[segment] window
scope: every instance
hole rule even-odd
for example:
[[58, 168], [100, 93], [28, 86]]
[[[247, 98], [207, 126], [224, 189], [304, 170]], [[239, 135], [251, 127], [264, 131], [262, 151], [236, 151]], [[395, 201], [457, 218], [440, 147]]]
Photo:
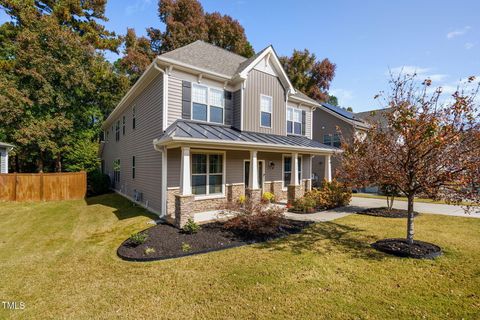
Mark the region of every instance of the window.
[[126, 131], [125, 124], [126, 119], [124, 115], [123, 117], [122, 130], [124, 136]]
[[[284, 161], [283, 167], [284, 165], [283, 185], [285, 189], [288, 185], [290, 185], [291, 180], [292, 166], [292, 157], [290, 156], [284, 156], [283, 162]], [[299, 182], [301, 181], [302, 173], [302, 157], [298, 155], [298, 178]]]
[[332, 143], [332, 135], [330, 134], [324, 134], [323, 137], [323, 143], [327, 145], [330, 145], [331, 147]]
[[271, 128], [272, 124], [272, 97], [263, 95], [260, 96], [261, 122], [261, 126]]
[[132, 158], [132, 179], [135, 179], [136, 170], [135, 169], [136, 163], [135, 165], [136, 160], [134, 155]]
[[119, 141], [120, 139], [120, 120], [118, 120], [115, 127], [116, 141]]
[[288, 106], [287, 113], [287, 133], [290, 134], [301, 135], [302, 133], [302, 110], [297, 108], [289, 107]]
[[333, 136], [333, 146], [339, 148], [341, 147], [341, 134], [339, 133], [335, 133]]
[[135, 113], [136, 113], [135, 105], [132, 109], [132, 129], [135, 129], [136, 127], [136, 117]]
[[217, 123], [224, 123], [224, 91], [219, 89], [211, 88], [204, 86], [193, 84], [192, 87], [192, 119], [195, 120], [212, 122]]
[[195, 195], [202, 195], [223, 194], [223, 154], [192, 154], [192, 193]]
[[114, 179], [114, 183], [119, 183], [120, 181], [120, 159], [117, 159], [113, 161], [113, 165]]

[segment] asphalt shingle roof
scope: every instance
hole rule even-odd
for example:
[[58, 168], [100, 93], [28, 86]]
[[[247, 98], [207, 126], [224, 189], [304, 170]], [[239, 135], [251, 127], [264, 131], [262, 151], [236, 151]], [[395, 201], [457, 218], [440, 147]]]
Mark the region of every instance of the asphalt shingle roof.
[[179, 48], [163, 54], [159, 56], [175, 60], [187, 64], [232, 77], [236, 74], [240, 64], [248, 60], [244, 57], [200, 40], [199, 40]]
[[184, 138], [193, 138], [210, 140], [224, 140], [227, 142], [245, 142], [262, 143], [272, 145], [299, 147], [304, 147], [320, 149], [325, 149], [338, 150], [335, 147], [329, 146], [303, 136], [299, 136], [289, 135], [285, 136], [245, 131], [239, 131], [229, 126], [224, 125], [184, 120], [177, 120], [168, 128], [160, 138], [160, 139], [169, 137]]
[[378, 123], [381, 127], [386, 127], [387, 123], [386, 114], [391, 112], [392, 108], [387, 108], [383, 109], [373, 110], [362, 112], [356, 113], [356, 116], [366, 122], [374, 123]]

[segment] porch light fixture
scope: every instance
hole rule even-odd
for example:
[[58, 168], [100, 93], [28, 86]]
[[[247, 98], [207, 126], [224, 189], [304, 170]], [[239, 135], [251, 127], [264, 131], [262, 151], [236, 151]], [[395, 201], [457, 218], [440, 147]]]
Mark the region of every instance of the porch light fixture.
[[270, 161], [269, 163], [269, 167], [272, 171], [275, 167], [275, 163], [272, 161]]

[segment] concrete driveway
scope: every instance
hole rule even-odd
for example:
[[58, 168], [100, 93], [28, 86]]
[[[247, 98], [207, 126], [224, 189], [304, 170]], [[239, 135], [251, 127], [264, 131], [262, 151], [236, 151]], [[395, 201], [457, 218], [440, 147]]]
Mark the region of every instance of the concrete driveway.
[[[343, 217], [368, 208], [372, 208], [386, 206], [386, 200], [382, 199], [352, 197], [352, 200], [349, 206], [324, 211], [311, 214], [299, 214], [287, 212], [286, 217], [290, 219], [297, 220], [313, 221], [318, 222], [329, 221]], [[425, 213], [465, 217], [480, 218], [480, 207], [474, 213], [466, 214], [461, 206], [456, 206], [443, 204], [421, 203], [414, 203], [414, 210], [421, 213]], [[407, 201], [395, 201], [393, 207], [399, 209], [407, 209]]]

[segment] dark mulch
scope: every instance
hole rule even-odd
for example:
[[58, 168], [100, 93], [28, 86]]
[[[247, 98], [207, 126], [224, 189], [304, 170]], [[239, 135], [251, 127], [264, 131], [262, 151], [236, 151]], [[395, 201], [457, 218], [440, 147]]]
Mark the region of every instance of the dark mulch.
[[[292, 234], [301, 232], [304, 228], [311, 224], [310, 222], [296, 221], [284, 219], [281, 226], [278, 231], [274, 236], [256, 236], [248, 235], [232, 230], [227, 230], [223, 228], [223, 222], [216, 222], [202, 225], [200, 230], [194, 234], [187, 234], [180, 230], [168, 224], [159, 224], [141, 232], [148, 234], [148, 238], [145, 243], [136, 246], [128, 239], [124, 241], [117, 251], [118, 256], [124, 260], [133, 261], [149, 261], [173, 258], [214, 251], [271, 240]], [[182, 251], [182, 244], [189, 244], [191, 249], [186, 252]], [[144, 252], [147, 247], [155, 249], [155, 252], [148, 254]]]
[[[356, 213], [359, 214], [374, 216], [378, 217], [397, 218], [407, 218], [408, 216], [408, 211], [406, 210], [397, 209], [393, 208], [391, 211], [387, 209], [389, 208], [383, 207], [379, 207], [381, 208], [372, 208], [366, 209]], [[420, 213], [414, 211], [414, 216], [416, 216]]]
[[440, 247], [430, 243], [421, 241], [414, 240], [412, 245], [408, 244], [406, 239], [400, 238], [394, 238], [390, 239], [386, 239], [380, 240], [372, 244], [372, 247], [380, 251], [397, 256], [402, 257], [407, 257], [419, 259], [432, 259], [437, 257], [441, 255], [442, 251]]

